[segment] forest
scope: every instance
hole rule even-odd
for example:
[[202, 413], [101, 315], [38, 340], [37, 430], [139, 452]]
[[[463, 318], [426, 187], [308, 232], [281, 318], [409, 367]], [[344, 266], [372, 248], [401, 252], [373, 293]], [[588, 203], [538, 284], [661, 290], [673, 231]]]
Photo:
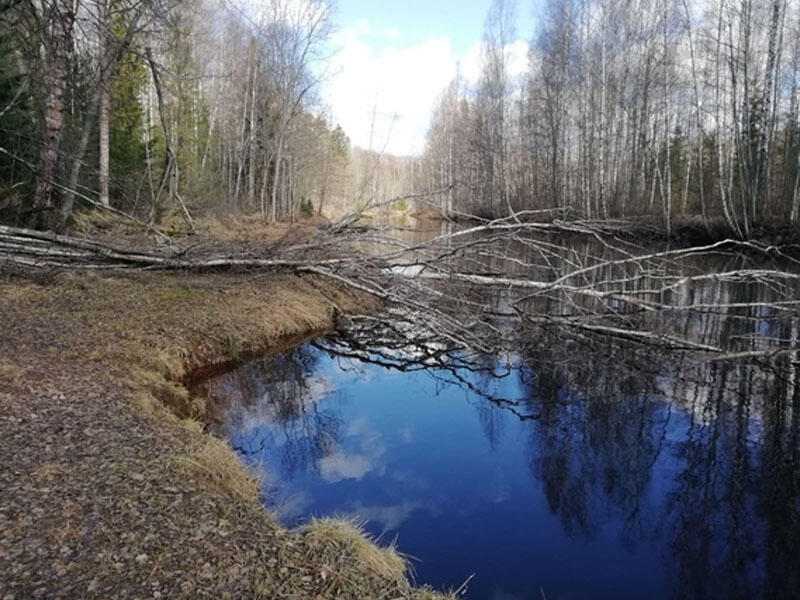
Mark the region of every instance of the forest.
[[331, 27], [331, 5], [272, 0], [255, 8], [210, 0], [186, 2], [181, 0], [11, 1], [0, 3], [0, 58], [3, 67], [0, 88], [0, 219], [11, 224], [63, 231], [79, 207], [101, 207], [133, 214], [151, 223], [159, 223], [168, 212], [179, 211], [191, 224], [192, 214], [258, 212], [268, 221], [323, 212], [330, 197], [363, 199], [373, 180], [351, 174], [349, 168], [372, 177], [383, 168], [377, 154], [353, 149], [341, 128], [330, 123], [318, 104], [319, 84], [325, 76], [325, 43]]
[[[587, 598], [800, 598], [800, 0], [483, 0], [486, 9], [456, 22], [448, 11], [474, 9], [478, 0], [389, 3], [340, 0], [342, 19], [333, 0], [0, 0], [0, 598], [394, 598], [408, 600]], [[405, 10], [407, 34], [426, 19], [470, 46], [424, 82], [416, 55], [413, 91], [432, 106], [413, 127], [397, 113], [389, 121], [415, 143], [403, 155], [384, 135], [385, 106], [365, 109], [363, 90], [345, 90], [369, 136], [339, 114], [326, 85], [359, 56], [337, 51], [337, 25], [376, 17], [376, 31]]]
[[718, 0], [598, 1], [558, 0], [544, 3], [544, 13], [530, 46], [529, 72], [519, 82], [509, 78], [506, 46], [516, 36], [514, 3], [497, 0], [487, 18], [484, 36], [483, 74], [476, 89], [468, 89], [458, 77], [449, 86], [432, 121], [426, 158], [430, 178], [449, 190], [440, 200], [446, 211], [494, 216], [529, 210], [563, 211], [593, 219], [657, 216], [667, 230], [683, 217], [723, 219], [730, 233], [747, 238], [754, 225], [770, 220], [798, 222], [800, 206], [798, 159], [798, 75], [800, 6], [786, 1]]
[[[0, 219], [8, 224], [64, 231], [76, 208], [106, 206], [157, 224], [168, 213], [179, 213], [190, 223], [194, 214], [260, 213], [267, 222], [332, 211], [340, 213], [407, 195], [429, 201], [447, 218], [494, 218], [545, 215], [596, 220], [645, 217], [669, 230], [689, 220], [720, 224], [734, 237], [748, 238], [761, 223], [795, 223], [800, 217], [800, 139], [798, 89], [800, 7], [785, 0], [657, 0], [555, 0], [540, 4], [535, 32], [517, 32], [518, 4], [513, 0], [494, 0], [485, 20], [479, 81], [471, 83], [458, 75], [444, 90], [431, 120], [426, 149], [421, 156], [394, 157], [377, 150], [352, 147], [345, 131], [333, 122], [318, 93], [329, 74], [334, 6], [326, 2], [269, 1], [253, 5], [222, 0], [4, 0], [0, 6]], [[509, 46], [519, 35], [530, 38], [528, 70], [522, 77], [509, 75]]]

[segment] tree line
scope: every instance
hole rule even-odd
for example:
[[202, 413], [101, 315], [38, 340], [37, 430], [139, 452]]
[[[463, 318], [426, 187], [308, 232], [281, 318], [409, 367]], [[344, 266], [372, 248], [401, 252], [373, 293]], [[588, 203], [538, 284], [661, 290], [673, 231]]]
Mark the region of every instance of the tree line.
[[136, 214], [154, 224], [175, 210], [191, 221], [190, 212], [222, 209], [258, 211], [269, 221], [322, 210], [326, 197], [342, 193], [344, 172], [350, 159], [350, 140], [318, 109], [317, 92], [324, 73], [325, 45], [331, 30], [331, 5], [322, 1], [269, 0], [256, 4], [239, 4], [226, 0], [0, 0], [0, 219], [13, 224], [58, 230], [66, 228], [77, 204], [98, 205]]
[[564, 211], [592, 219], [656, 215], [668, 230], [680, 219], [688, 217], [723, 220], [731, 232], [746, 238], [757, 225], [766, 221], [797, 222], [800, 217], [800, 104], [798, 96], [798, 65], [800, 61], [800, 4], [781, 0], [552, 0], [545, 3], [529, 48], [529, 69], [520, 79], [509, 76], [509, 45], [515, 38], [516, 6], [514, 0], [494, 0], [485, 24], [482, 71], [479, 81], [471, 86], [458, 76], [442, 95], [430, 127], [425, 162], [425, 187], [448, 190], [438, 196], [444, 213], [495, 217], [528, 210]]

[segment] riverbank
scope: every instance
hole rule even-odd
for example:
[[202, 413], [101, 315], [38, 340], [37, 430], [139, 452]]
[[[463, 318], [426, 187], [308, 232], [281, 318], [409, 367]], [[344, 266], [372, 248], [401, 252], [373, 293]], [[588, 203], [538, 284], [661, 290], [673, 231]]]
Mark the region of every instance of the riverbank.
[[39, 275], [38, 280], [0, 278], [0, 438], [3, 450], [0, 477], [0, 598], [93, 598], [166, 597], [201, 598], [422, 598], [434, 596], [409, 584], [406, 563], [392, 548], [378, 548], [350, 527], [323, 522], [298, 531], [286, 531], [262, 508], [259, 485], [227, 445], [203, 432], [204, 402], [192, 396], [183, 384], [195, 370], [236, 361], [249, 354], [265, 352], [293, 336], [331, 330], [337, 314], [375, 310], [375, 300], [315, 276], [279, 275], [165, 274], [145, 272], [121, 277], [88, 273]]
[[[564, 226], [564, 233], [597, 234], [616, 237], [628, 241], [642, 243], [662, 242], [684, 247], [707, 245], [729, 239], [742, 240], [770, 245], [795, 247], [800, 246], [800, 225], [786, 221], [766, 220], [751, 225], [747, 235], [733, 229], [722, 216], [705, 219], [700, 216], [679, 215], [673, 218], [668, 231], [664, 219], [656, 215], [634, 215], [624, 218], [613, 218], [598, 220], [583, 220], [568, 212], [557, 210], [521, 212], [517, 215], [523, 223], [559, 224]], [[482, 218], [463, 214], [447, 215], [439, 209], [426, 205], [412, 212], [411, 216], [419, 221], [436, 223], [449, 222], [459, 224], [466, 228], [504, 221], [513, 222], [513, 217]]]

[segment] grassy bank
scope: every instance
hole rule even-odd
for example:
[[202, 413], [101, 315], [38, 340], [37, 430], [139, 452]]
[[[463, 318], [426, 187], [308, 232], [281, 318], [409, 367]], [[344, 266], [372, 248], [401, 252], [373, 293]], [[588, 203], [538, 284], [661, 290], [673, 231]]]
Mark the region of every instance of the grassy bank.
[[315, 277], [222, 275], [202, 276], [149, 273], [123, 277], [82, 274], [41, 275], [38, 280], [0, 279], [0, 437], [3, 453], [0, 470], [0, 598], [118, 598], [141, 597], [224, 598], [422, 598], [434, 596], [409, 584], [406, 562], [391, 548], [378, 548], [350, 525], [323, 520], [298, 531], [286, 531], [262, 508], [258, 483], [226, 444], [202, 432], [204, 401], [191, 395], [183, 383], [194, 371], [233, 362], [266, 350], [294, 336], [330, 330], [336, 314], [376, 309], [374, 300]]

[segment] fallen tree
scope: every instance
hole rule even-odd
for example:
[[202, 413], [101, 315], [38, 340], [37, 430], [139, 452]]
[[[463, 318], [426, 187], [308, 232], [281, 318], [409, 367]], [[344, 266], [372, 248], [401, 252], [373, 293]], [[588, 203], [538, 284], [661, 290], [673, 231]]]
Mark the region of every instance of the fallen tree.
[[[585, 222], [526, 223], [519, 220], [502, 219], [426, 237], [421, 241], [406, 241], [402, 231], [363, 226], [348, 216], [346, 221], [333, 224], [300, 243], [237, 244], [193, 237], [167, 245], [126, 246], [93, 239], [0, 226], [0, 264], [17, 269], [77, 269], [110, 271], [151, 270], [188, 270], [199, 273], [238, 270], [246, 276], [281, 271], [321, 275], [381, 298], [387, 307], [381, 321], [391, 321], [393, 334], [402, 344], [442, 361], [454, 355], [500, 354], [530, 338], [533, 329], [557, 328], [574, 336], [597, 336], [674, 351], [699, 353], [711, 357], [757, 357], [795, 348], [800, 292], [800, 265], [785, 248], [749, 241], [727, 240], [696, 247], [646, 247], [609, 232], [608, 226]], [[734, 334], [709, 331], [723, 322]]]

